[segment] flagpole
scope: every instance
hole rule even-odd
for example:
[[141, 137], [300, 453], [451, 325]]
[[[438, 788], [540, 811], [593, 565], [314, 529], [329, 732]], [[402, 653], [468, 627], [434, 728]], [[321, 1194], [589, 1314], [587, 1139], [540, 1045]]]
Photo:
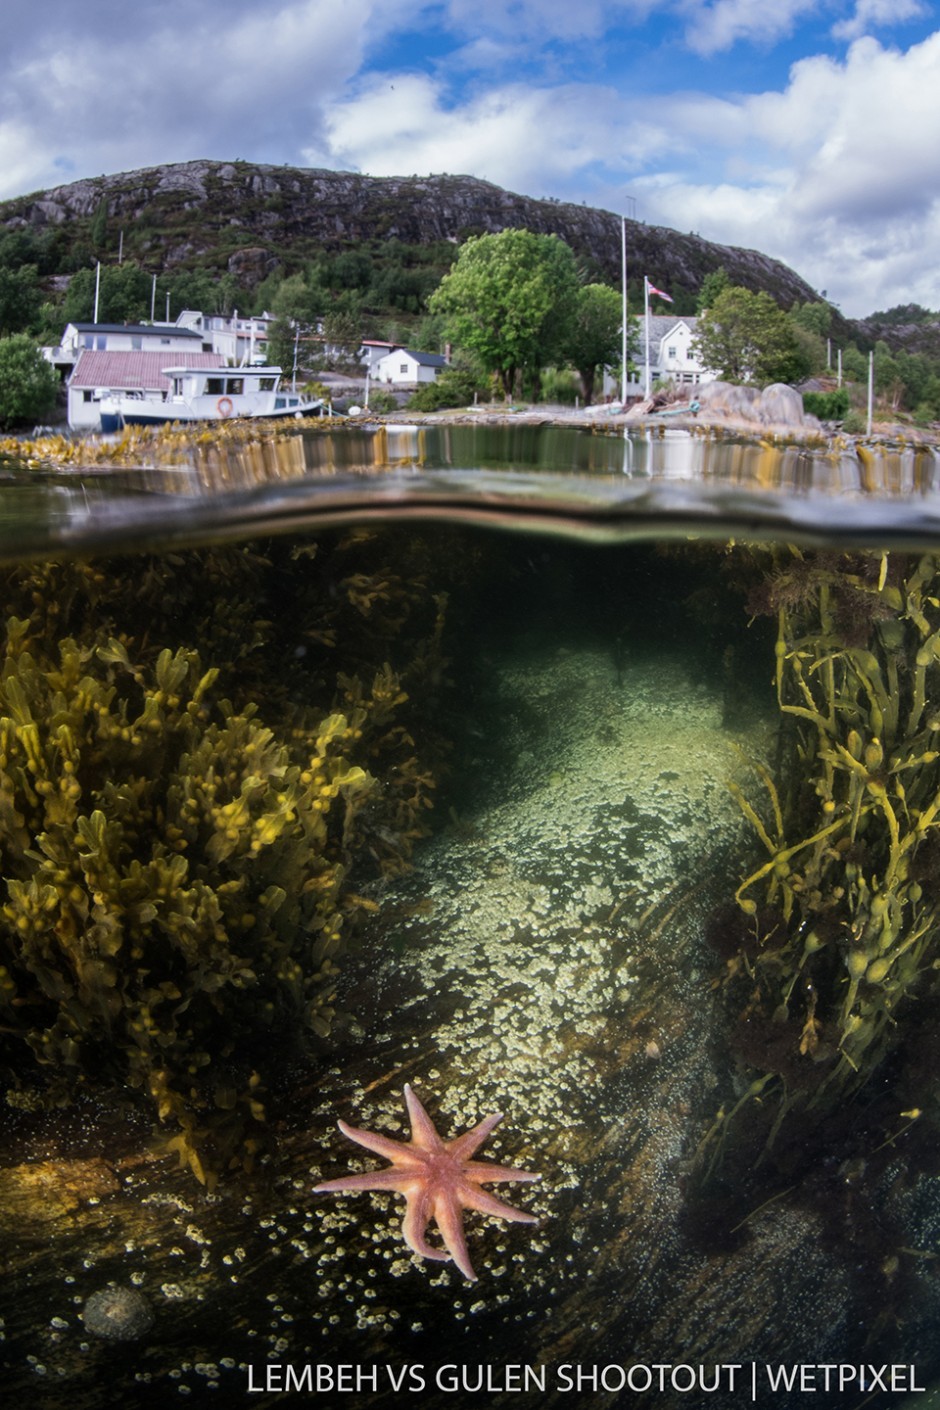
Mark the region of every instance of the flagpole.
[[628, 317], [627, 304], [627, 274], [625, 217], [622, 216], [622, 315], [622, 367], [621, 390], [621, 404], [625, 407], [626, 399], [627, 355], [627, 321]]
[[649, 279], [644, 275], [644, 302], [645, 324], [645, 396], [648, 400], [650, 393], [650, 340], [649, 336], [650, 330], [649, 325], [650, 321], [649, 306]]

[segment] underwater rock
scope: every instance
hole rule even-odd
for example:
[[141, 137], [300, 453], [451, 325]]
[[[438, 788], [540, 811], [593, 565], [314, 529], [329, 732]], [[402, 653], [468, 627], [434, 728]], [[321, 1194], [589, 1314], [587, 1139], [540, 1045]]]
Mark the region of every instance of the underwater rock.
[[70, 1213], [90, 1199], [98, 1199], [117, 1190], [118, 1182], [112, 1169], [102, 1159], [67, 1161], [45, 1161], [21, 1164], [0, 1172], [0, 1223], [40, 1220], [46, 1224]]
[[126, 1287], [112, 1286], [92, 1294], [88, 1299], [82, 1314], [86, 1329], [93, 1335], [109, 1340], [120, 1341], [138, 1340], [152, 1327], [154, 1317], [149, 1302], [140, 1292]]

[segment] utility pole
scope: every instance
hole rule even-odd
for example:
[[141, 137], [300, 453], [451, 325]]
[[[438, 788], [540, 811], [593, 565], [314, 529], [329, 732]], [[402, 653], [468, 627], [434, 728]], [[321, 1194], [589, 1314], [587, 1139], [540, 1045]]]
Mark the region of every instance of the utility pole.
[[621, 404], [625, 407], [626, 399], [628, 329], [626, 235], [626, 218], [622, 215], [621, 226], [622, 284], [622, 367], [621, 390]]

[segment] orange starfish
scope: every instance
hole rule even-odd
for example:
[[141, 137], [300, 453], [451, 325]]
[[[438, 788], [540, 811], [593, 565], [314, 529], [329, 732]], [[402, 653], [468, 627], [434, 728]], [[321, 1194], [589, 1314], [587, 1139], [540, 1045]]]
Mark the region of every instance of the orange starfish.
[[[517, 1222], [538, 1223], [536, 1217], [518, 1210], [479, 1188], [482, 1184], [540, 1179], [537, 1173], [470, 1160], [503, 1117], [502, 1113], [487, 1116], [465, 1134], [444, 1142], [412, 1088], [405, 1084], [404, 1095], [411, 1123], [411, 1141], [401, 1142], [338, 1121], [339, 1129], [347, 1138], [393, 1162], [390, 1168], [331, 1180], [314, 1187], [314, 1192], [390, 1191], [405, 1194], [407, 1204], [401, 1232], [407, 1245], [419, 1256], [436, 1260], [452, 1259], [467, 1279], [476, 1280], [464, 1237], [462, 1209], [471, 1209]], [[441, 1234], [445, 1249], [434, 1248], [425, 1241], [425, 1230], [433, 1217]]]

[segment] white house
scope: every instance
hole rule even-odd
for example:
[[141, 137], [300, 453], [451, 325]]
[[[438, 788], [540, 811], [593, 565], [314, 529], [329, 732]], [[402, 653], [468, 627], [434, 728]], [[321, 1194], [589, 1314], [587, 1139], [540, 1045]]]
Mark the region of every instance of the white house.
[[400, 345], [387, 341], [375, 339], [363, 339], [358, 354], [358, 359], [368, 370], [371, 377], [377, 362]]
[[[649, 319], [650, 386], [657, 381], [670, 380], [678, 386], [691, 386], [716, 380], [717, 374], [705, 368], [693, 349], [698, 320], [695, 316], [651, 315]], [[636, 360], [641, 372], [640, 382], [645, 381], [646, 336], [645, 319], [640, 318], [640, 347]]]
[[237, 310], [233, 315], [205, 314], [198, 310], [186, 309], [179, 315], [176, 326], [181, 330], [190, 330], [201, 335], [204, 350], [219, 353], [233, 366], [252, 364], [259, 365], [265, 361], [270, 326], [275, 316], [267, 312], [254, 316], [239, 316]]
[[81, 322], [72, 322], [66, 325], [59, 347], [53, 350], [50, 359], [57, 365], [70, 365], [75, 363], [83, 349], [105, 352], [150, 351], [175, 354], [208, 351], [209, 347], [203, 341], [202, 334], [196, 330], [178, 327], [174, 324], [128, 324]]
[[[676, 315], [650, 315], [649, 320], [649, 358], [650, 388], [658, 381], [671, 381], [678, 387], [687, 387], [714, 381], [718, 375], [703, 365], [692, 349], [698, 322], [696, 316]], [[638, 320], [639, 341], [632, 354], [636, 372], [628, 379], [626, 390], [627, 398], [643, 398], [646, 385], [646, 319], [641, 316]], [[604, 378], [604, 396], [617, 397], [620, 391], [619, 384], [607, 369]]]
[[411, 350], [400, 346], [396, 346], [372, 363], [370, 375], [374, 382], [403, 386], [411, 386], [435, 381], [439, 371], [447, 367], [447, 360], [441, 355]]
[[163, 374], [163, 368], [185, 366], [193, 368], [219, 367], [225, 365], [225, 359], [220, 354], [203, 351], [189, 343], [184, 349], [107, 351], [95, 349], [82, 349], [68, 383], [68, 424], [71, 429], [100, 430], [100, 401], [112, 394], [133, 394], [161, 399], [170, 390], [170, 379]]

